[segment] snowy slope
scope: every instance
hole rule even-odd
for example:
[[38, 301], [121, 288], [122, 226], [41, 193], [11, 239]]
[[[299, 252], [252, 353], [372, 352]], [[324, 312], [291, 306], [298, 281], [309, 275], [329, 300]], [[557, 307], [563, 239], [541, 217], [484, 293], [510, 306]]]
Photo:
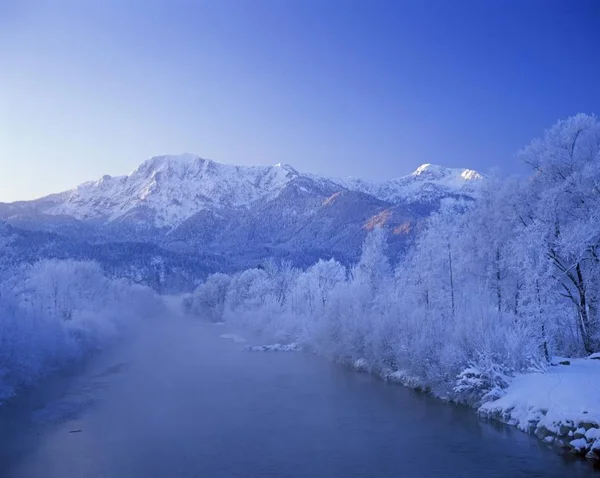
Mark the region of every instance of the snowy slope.
[[372, 195], [378, 199], [392, 203], [397, 203], [401, 201], [412, 203], [417, 202], [425, 202], [437, 199], [442, 196], [459, 194], [470, 196], [475, 195], [483, 177], [479, 172], [470, 169], [448, 168], [431, 164], [423, 164], [409, 175], [383, 182], [372, 182], [354, 178], [348, 178], [334, 181], [348, 189]]
[[64, 201], [46, 210], [45, 214], [70, 216], [80, 219], [102, 219], [110, 221], [122, 217], [134, 209], [142, 207], [152, 211], [154, 225], [161, 227], [174, 227], [192, 215], [202, 210], [213, 207], [246, 207], [258, 200], [275, 196], [292, 179], [299, 174], [287, 165], [278, 165], [271, 167], [244, 167], [221, 164], [192, 155], [186, 154], [177, 156], [163, 156], [151, 158], [127, 176], [114, 177], [106, 176], [97, 181], [85, 183], [70, 192]]
[[589, 358], [568, 360], [569, 365], [550, 366], [546, 373], [534, 373], [519, 375], [512, 380], [504, 396], [494, 401], [486, 403], [479, 410], [481, 415], [506, 422], [526, 432], [534, 432], [547, 443], [551, 443], [585, 454], [591, 450], [590, 458], [598, 459], [600, 453], [600, 354], [595, 354]]
[[429, 164], [423, 165], [410, 175], [380, 183], [354, 179], [328, 179], [308, 174], [301, 174], [289, 165], [261, 166], [238, 166], [222, 164], [190, 154], [173, 156], [160, 156], [149, 159], [128, 175], [116, 177], [105, 176], [97, 181], [85, 183], [70, 191], [39, 200], [21, 203], [18, 208], [6, 208], [17, 213], [30, 210], [43, 215], [72, 217], [78, 220], [94, 220], [101, 223], [117, 221], [135, 221], [161, 228], [173, 229], [201, 211], [223, 211], [260, 205], [275, 199], [293, 183], [300, 184], [297, 191], [309, 195], [317, 191], [337, 189], [363, 193], [391, 204], [435, 201], [449, 195], [474, 195], [482, 177], [473, 170], [446, 168]]

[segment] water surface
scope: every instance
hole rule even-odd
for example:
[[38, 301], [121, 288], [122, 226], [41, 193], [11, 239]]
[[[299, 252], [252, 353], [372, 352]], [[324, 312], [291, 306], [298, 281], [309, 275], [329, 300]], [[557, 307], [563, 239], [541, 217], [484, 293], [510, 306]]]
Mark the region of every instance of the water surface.
[[232, 477], [543, 477], [595, 477], [589, 464], [581, 461], [567, 461], [531, 437], [512, 429], [480, 421], [474, 413], [347, 369], [310, 354], [246, 352], [242, 344], [220, 338], [225, 328], [180, 318], [147, 325], [134, 340], [112, 348], [66, 374], [49, 379], [43, 385], [0, 408], [0, 476], [13, 478]]

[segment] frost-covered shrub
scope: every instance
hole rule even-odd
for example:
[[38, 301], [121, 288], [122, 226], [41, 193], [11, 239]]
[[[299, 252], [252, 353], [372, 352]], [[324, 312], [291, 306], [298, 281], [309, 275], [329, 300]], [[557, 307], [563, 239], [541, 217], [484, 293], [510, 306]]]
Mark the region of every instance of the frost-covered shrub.
[[458, 400], [474, 405], [479, 405], [484, 402], [494, 400], [504, 395], [504, 390], [508, 387], [510, 376], [504, 369], [502, 365], [494, 363], [488, 360], [480, 361], [478, 365], [473, 364], [467, 367], [457, 376], [455, 385], [453, 390]]

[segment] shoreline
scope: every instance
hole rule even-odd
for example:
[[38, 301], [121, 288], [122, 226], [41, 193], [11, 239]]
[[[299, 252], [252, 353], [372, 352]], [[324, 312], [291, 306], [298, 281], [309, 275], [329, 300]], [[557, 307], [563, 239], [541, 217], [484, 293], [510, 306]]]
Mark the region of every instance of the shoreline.
[[[430, 395], [445, 402], [467, 407], [483, 419], [510, 426], [535, 437], [558, 452], [583, 459], [591, 464], [594, 469], [600, 470], [600, 354], [594, 354], [586, 358], [567, 359], [557, 358], [544, 371], [521, 374], [512, 377], [502, 396], [481, 404], [473, 404], [436, 393], [420, 377], [372, 363], [365, 358], [349, 359], [339, 359], [317, 350], [304, 342], [281, 343], [267, 341], [268, 345], [245, 345], [246, 350], [256, 352], [289, 352], [304, 351], [314, 353], [353, 370], [375, 376], [384, 381], [400, 385], [416, 391]], [[266, 339], [264, 331], [257, 334]], [[240, 327], [246, 332], [253, 333], [245, 327]], [[217, 325], [226, 325], [225, 321]]]
[[[434, 397], [445, 402], [466, 407], [475, 412], [480, 418], [509, 426], [527, 434], [533, 435], [543, 443], [561, 454], [574, 456], [586, 461], [596, 470], [600, 470], [600, 413], [591, 413], [587, 411], [569, 414], [559, 410], [551, 410], [530, 403], [531, 397], [523, 397], [518, 394], [516, 400], [511, 391], [511, 384], [506, 390], [506, 394], [501, 398], [476, 406], [441, 396], [433, 392], [416, 377], [397, 371], [375, 367], [365, 359], [361, 358], [352, 361], [332, 360], [359, 372], [375, 376], [386, 382], [396, 384]], [[287, 352], [310, 351], [310, 347], [302, 347], [295, 342], [288, 345], [277, 344], [256, 346], [245, 346], [246, 350], [256, 352], [271, 352], [276, 351]], [[571, 359], [568, 366], [572, 364], [575, 368], [582, 365], [593, 368], [600, 378], [600, 357], [599, 358]], [[549, 379], [554, 373], [529, 373], [518, 376], [522, 381], [529, 382], [533, 378]], [[504, 403], [514, 403], [519, 402], [520, 407], [513, 405], [506, 407]], [[566, 367], [558, 364], [551, 366], [550, 372], [554, 371], [556, 367]], [[593, 375], [585, 378], [590, 382], [594, 379]], [[597, 391], [600, 395], [600, 380]], [[546, 393], [542, 387], [541, 392]]]
[[[542, 442], [557, 451], [579, 457], [587, 461], [596, 469], [600, 470], [600, 414], [598, 410], [568, 413], [560, 409], [564, 404], [557, 402], [555, 407], [544, 408], [543, 401], [536, 406], [536, 397], [522, 397], [518, 391], [511, 390], [512, 383], [507, 387], [504, 397], [476, 406], [467, 403], [457, 402], [432, 392], [428, 387], [423, 385], [418, 377], [413, 377], [400, 371], [382, 370], [372, 366], [364, 359], [358, 359], [353, 362], [342, 362], [357, 371], [374, 375], [385, 381], [397, 384], [420, 392], [429, 394], [443, 401], [464, 405], [475, 412], [481, 418], [504, 424], [515, 428], [522, 432], [535, 436]], [[595, 373], [591, 376], [584, 376], [590, 385], [595, 377], [600, 377], [600, 358], [571, 359], [568, 366], [576, 368], [582, 365], [594, 369]], [[550, 381], [556, 367], [568, 367], [562, 364], [550, 367], [548, 373], [535, 373], [525, 374], [518, 377], [523, 382], [534, 382], [535, 387], [539, 381]], [[600, 397], [600, 381], [598, 381], [597, 392]], [[555, 400], [549, 395], [545, 395], [548, 400]], [[546, 390], [541, 388], [539, 393], [544, 394]], [[600, 408], [600, 398], [597, 403], [597, 408]]]

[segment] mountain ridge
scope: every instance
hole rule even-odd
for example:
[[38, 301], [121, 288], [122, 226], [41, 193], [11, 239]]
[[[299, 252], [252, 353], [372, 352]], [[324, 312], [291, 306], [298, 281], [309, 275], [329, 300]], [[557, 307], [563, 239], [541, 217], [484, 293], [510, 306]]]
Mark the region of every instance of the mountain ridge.
[[37, 199], [15, 203], [2, 203], [4, 211], [3, 219], [11, 218], [6, 212], [13, 208], [16, 215], [23, 211], [52, 216], [66, 216], [85, 221], [90, 220], [110, 222], [125, 218], [137, 209], [149, 211], [140, 220], [152, 222], [153, 226], [172, 230], [200, 211], [208, 209], [237, 208], [250, 208], [258, 202], [272, 200], [294, 181], [312, 182], [308, 185], [300, 186], [301, 191], [308, 192], [311, 188], [342, 189], [369, 194], [377, 199], [396, 204], [404, 202], [434, 201], [445, 195], [475, 196], [478, 185], [483, 176], [474, 170], [461, 168], [449, 168], [431, 164], [424, 164], [408, 175], [385, 181], [369, 181], [357, 178], [335, 178], [301, 173], [288, 164], [279, 163], [273, 166], [240, 166], [221, 163], [185, 152], [185, 154], [156, 156], [145, 161], [128, 175], [116, 176], [104, 175], [98, 180], [85, 182], [74, 188]]
[[[156, 156], [144, 162], [128, 175], [112, 177], [108, 175], [82, 184], [73, 189], [34, 200], [0, 204], [0, 220], [22, 231], [23, 240], [11, 243], [12, 252], [0, 251], [0, 260], [9, 260], [5, 254], [32, 259], [26, 238], [34, 238], [40, 244], [47, 240], [48, 246], [36, 246], [39, 257], [60, 257], [64, 248], [83, 258], [96, 259], [111, 273], [149, 283], [158, 290], [174, 290], [176, 283], [192, 285], [214, 271], [232, 272], [260, 265], [267, 258], [291, 261], [296, 266], [305, 268], [319, 259], [335, 258], [346, 265], [356, 261], [367, 233], [378, 225], [387, 230], [390, 259], [399, 257], [412, 243], [424, 220], [445, 201], [452, 201], [458, 211], [476, 198], [484, 177], [472, 170], [425, 164], [407, 176], [381, 182], [368, 181], [354, 178], [330, 178], [300, 172], [289, 165], [280, 163], [273, 166], [240, 166], [223, 164], [194, 155], [187, 154], [174, 156]], [[126, 262], [115, 269], [112, 255], [117, 255]]]

